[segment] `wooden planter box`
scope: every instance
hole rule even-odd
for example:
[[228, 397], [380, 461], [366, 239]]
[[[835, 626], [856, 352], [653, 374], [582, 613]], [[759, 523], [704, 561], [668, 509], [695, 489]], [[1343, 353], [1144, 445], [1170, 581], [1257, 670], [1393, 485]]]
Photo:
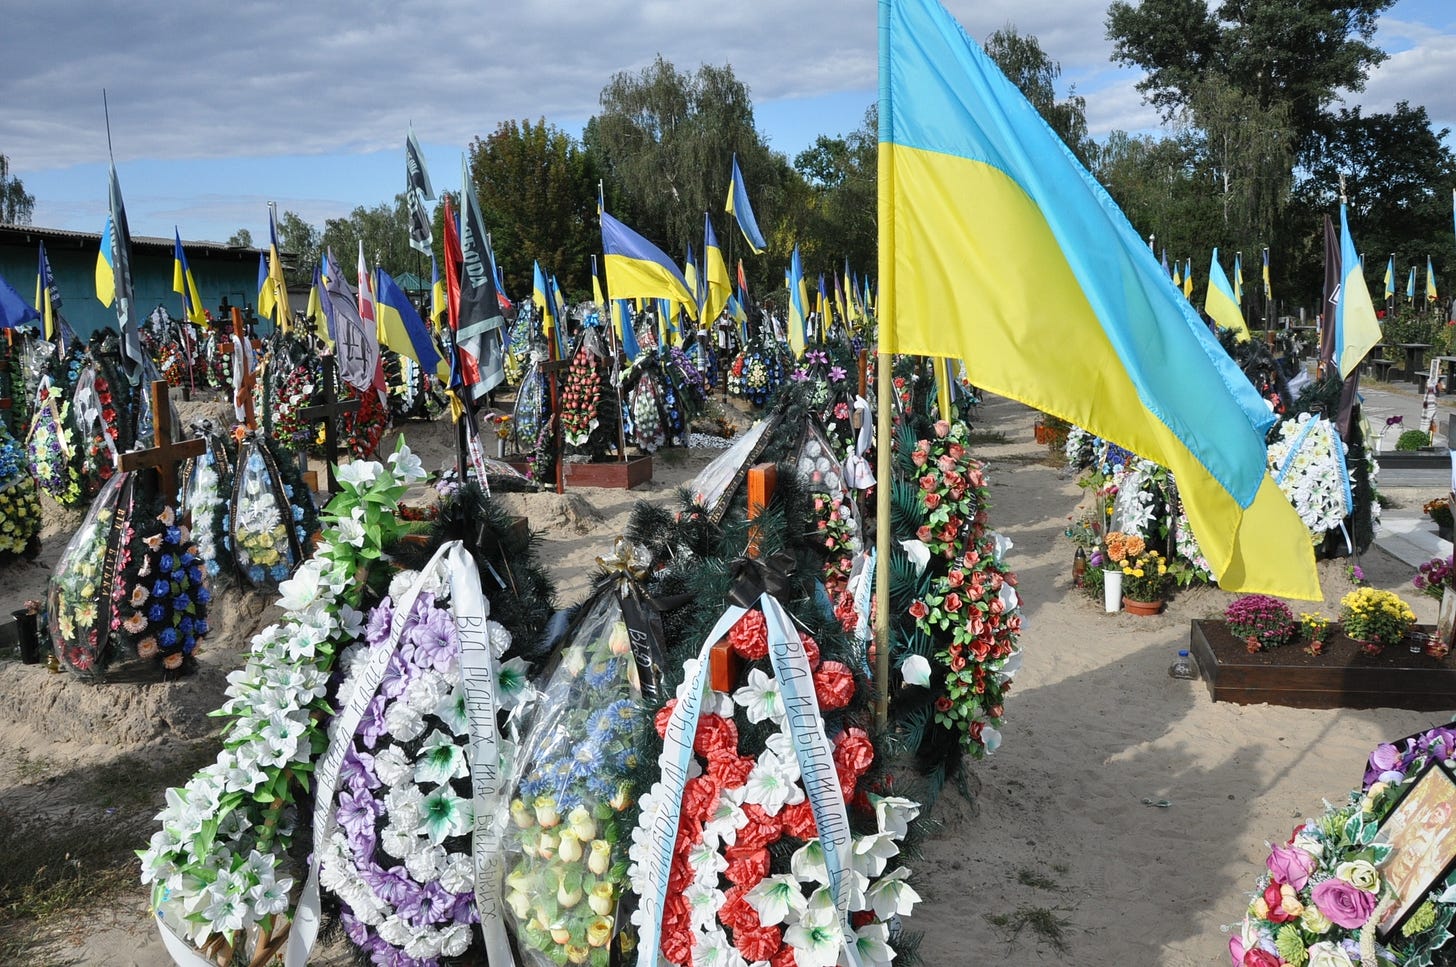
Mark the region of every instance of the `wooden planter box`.
[[596, 487], [618, 489], [629, 489], [649, 482], [652, 478], [653, 464], [651, 454], [624, 461], [593, 463], [564, 463], [564, 482], [567, 487]]
[[[1309, 656], [1300, 645], [1289, 645], [1269, 651], [1248, 653], [1244, 642], [1230, 634], [1222, 620], [1193, 620], [1190, 633], [1190, 649], [1213, 700], [1244, 704], [1264, 703], [1302, 708], [1396, 708], [1423, 711], [1456, 709], [1456, 651], [1439, 660], [1410, 650], [1410, 639], [1375, 656], [1362, 654], [1354, 640], [1335, 633], [1320, 656]], [[1417, 626], [1416, 631], [1431, 632], [1431, 626]]]

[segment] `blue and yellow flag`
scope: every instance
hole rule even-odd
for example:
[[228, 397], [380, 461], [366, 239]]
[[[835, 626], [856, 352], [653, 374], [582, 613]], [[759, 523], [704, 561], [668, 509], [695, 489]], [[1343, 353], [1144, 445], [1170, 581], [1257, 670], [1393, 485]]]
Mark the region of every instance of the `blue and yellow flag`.
[[696, 318], [698, 302], [679, 269], [661, 249], [607, 213], [602, 212], [601, 223], [606, 283], [614, 298], [666, 298], [687, 306], [690, 316]]
[[375, 309], [381, 343], [397, 353], [413, 358], [426, 373], [434, 373], [440, 381], [449, 381], [450, 367], [436, 348], [423, 320], [395, 280], [381, 268], [375, 267]]
[[1238, 341], [1247, 341], [1250, 337], [1239, 303], [1225, 273], [1218, 260], [1218, 251], [1215, 246], [1212, 256], [1209, 281], [1205, 302], [1204, 310], [1219, 327], [1233, 330]]
[[115, 271], [112, 263], [113, 231], [113, 220], [108, 216], [102, 234], [94, 274], [96, 296], [103, 305], [110, 306], [115, 299]]
[[1243, 287], [1243, 283], [1241, 263], [1241, 252], [1236, 252], [1234, 267], [1233, 288], [1235, 301], [1239, 306], [1242, 312]]
[[334, 333], [332, 327], [332, 320], [322, 305], [325, 288], [321, 265], [315, 264], [313, 276], [306, 305], [305, 316], [312, 321], [315, 333], [329, 345], [334, 344]]
[[59, 334], [64, 348], [64, 334], [57, 332], [57, 321], [60, 317], [59, 308], [63, 304], [42, 239], [39, 244], [37, 291], [35, 307], [43, 320], [43, 339], [56, 340]]
[[[1276, 418], [1190, 305], [1169, 282], [1144, 240], [1021, 94], [935, 0], [880, 0], [879, 292], [880, 351], [963, 358], [972, 384], [1070, 421], [1173, 470], [1197, 537], [1222, 588], [1313, 600], [1322, 598], [1308, 530], [1267, 472], [1264, 435]], [[1095, 381], [1066, 380], [1072, 371], [1097, 373]]]
[[533, 289], [531, 299], [532, 303], [541, 312], [541, 327], [543, 335], [550, 339], [554, 339], [556, 320], [554, 301], [551, 297], [550, 285], [538, 262], [533, 261]]
[[1183, 292], [1186, 298], [1191, 300], [1194, 290], [1193, 275], [1190, 256], [1186, 261], [1183, 282]]
[[1395, 284], [1395, 268], [1394, 255], [1392, 254], [1389, 259], [1384, 279], [1384, 298], [1388, 301], [1394, 297], [1396, 291]]
[[207, 323], [206, 313], [202, 305], [196, 282], [188, 265], [178, 229], [174, 225], [174, 267], [172, 285], [172, 290], [182, 296], [184, 318], [197, 325], [204, 327]]
[[1406, 290], [1406, 294], [1409, 301], [1413, 303], [1416, 289], [1416, 268], [1413, 264], [1408, 277], [1408, 282]]
[[807, 311], [806, 285], [803, 275], [800, 253], [796, 245], [791, 256], [791, 261], [787, 279], [789, 299], [789, 308], [787, 322], [787, 336], [789, 344], [795, 358], [802, 355], [806, 347], [807, 323]]
[[693, 250], [690, 243], [687, 248], [683, 271], [684, 279], [688, 287], [693, 294], [695, 306], [701, 307], [703, 300], [703, 282], [696, 263]]
[[1173, 284], [1181, 291], [1182, 287], [1181, 264], [1176, 262], [1175, 260], [1172, 277]]
[[1341, 260], [1342, 274], [1340, 294], [1335, 313], [1334, 351], [1341, 379], [1347, 378], [1363, 359], [1370, 349], [1381, 341], [1382, 333], [1370, 296], [1360, 261], [1348, 227], [1345, 204], [1341, 203]]
[[259, 314], [265, 316], [273, 316], [281, 327], [286, 330], [292, 325], [293, 317], [282, 267], [276, 220], [276, 204], [269, 202], [269, 224], [270, 238], [267, 265], [267, 285], [270, 295], [267, 312], [263, 308], [264, 303], [260, 295]]
[[1272, 292], [1270, 276], [1270, 268], [1268, 247], [1263, 249], [1262, 264], [1262, 279], [1264, 291], [1264, 296], [1267, 303], [1272, 297]]
[[724, 257], [712, 226], [710, 217], [705, 212], [704, 263], [704, 299], [700, 311], [700, 317], [705, 325], [710, 325], [718, 319], [732, 292], [732, 284]]
[[0, 275], [0, 329], [14, 328], [42, 320], [41, 314], [22, 297], [4, 277]]
[[1429, 303], [1439, 301], [1436, 280], [1431, 259], [1428, 255], [1427, 263], [1426, 286], [1426, 297]]
[[275, 291], [270, 277], [267, 254], [260, 250], [257, 282], [258, 286], [258, 294], [256, 302], [256, 310], [259, 317], [266, 318], [272, 318], [276, 304]]
[[735, 153], [733, 157], [730, 184], [725, 205], [725, 211], [734, 216], [753, 254], [761, 254], [766, 247], [766, 243], [758, 227], [747, 193]]
[[614, 323], [618, 326], [623, 352], [629, 362], [636, 359], [641, 351], [636, 335], [634, 322], [629, 301], [624, 299], [613, 299], [613, 315]]
[[445, 280], [441, 278], [437, 262], [432, 252], [431, 257], [432, 278], [431, 291], [431, 305], [430, 312], [431, 320], [437, 331], [441, 331], [447, 325], [448, 303]]

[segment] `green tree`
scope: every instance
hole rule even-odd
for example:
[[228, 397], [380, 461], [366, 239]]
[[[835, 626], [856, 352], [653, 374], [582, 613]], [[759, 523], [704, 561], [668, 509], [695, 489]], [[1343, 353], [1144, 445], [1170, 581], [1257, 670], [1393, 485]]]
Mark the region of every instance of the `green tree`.
[[320, 245], [321, 233], [316, 227], [291, 210], [286, 210], [278, 218], [279, 244], [287, 255], [284, 261], [285, 279], [290, 285], [306, 283], [311, 279], [313, 267], [318, 263], [321, 251]]
[[1221, 77], [1236, 90], [1253, 97], [1257, 106], [1265, 111], [1283, 103], [1288, 108], [1291, 127], [1300, 141], [1314, 132], [1321, 115], [1341, 91], [1361, 91], [1369, 70], [1387, 57], [1371, 44], [1378, 16], [1395, 0], [1224, 0], [1211, 10], [1204, 0], [1116, 0], [1109, 6], [1106, 23], [1115, 61], [1148, 71], [1138, 88], [1170, 118], [1177, 109], [1190, 107], [1201, 84], [1213, 76]]
[[842, 272], [846, 260], [856, 272], [876, 272], [877, 247], [877, 176], [878, 120], [877, 105], [870, 105], [860, 127], [846, 136], [819, 136], [811, 147], [797, 155], [794, 165], [804, 184], [804, 201], [790, 209], [800, 212], [800, 249], [806, 272], [817, 276], [818, 270]]
[[[723, 209], [730, 178], [731, 156], [736, 153], [756, 214], [776, 264], [788, 258], [795, 223], [785, 215], [786, 194], [797, 177], [785, 158], [767, 147], [756, 128], [748, 89], [736, 78], [730, 66], [701, 65], [695, 73], [682, 73], [660, 56], [639, 73], [618, 72], [600, 94], [601, 112], [588, 121], [583, 141], [604, 174], [608, 209], [678, 259], [690, 243], [696, 251], [702, 243], [704, 211], [711, 214], [721, 244], [733, 245]], [[756, 259], [748, 270], [767, 281], [769, 259]]]
[[1096, 144], [1088, 133], [1085, 111], [1085, 101], [1072, 86], [1065, 100], [1057, 100], [1055, 83], [1061, 74], [1061, 65], [1046, 54], [1035, 35], [1021, 35], [1014, 26], [1008, 24], [989, 36], [983, 46], [986, 53], [1038, 111], [1052, 129], [1085, 166], [1091, 167]]
[[227, 245], [231, 247], [252, 248], [254, 245], [250, 231], [246, 228], [239, 228], [227, 241]]
[[0, 154], [0, 223], [30, 225], [35, 202], [34, 196], [26, 191], [20, 178], [11, 173], [9, 161], [5, 154]]
[[331, 251], [352, 284], [354, 273], [351, 269], [357, 262], [360, 240], [369, 268], [380, 266], [395, 277], [406, 270], [420, 274], [423, 258], [419, 253], [409, 247], [408, 216], [403, 193], [395, 196], [393, 204], [381, 203], [371, 208], [357, 207], [345, 218], [328, 219], [322, 231], [320, 246], [322, 251]]
[[[1322, 127], [1308, 166], [1309, 173], [1296, 192], [1297, 207], [1337, 219], [1341, 175], [1348, 200], [1348, 216], [1356, 243], [1366, 257], [1365, 270], [1377, 305], [1381, 301], [1385, 266], [1391, 253], [1396, 257], [1399, 292], [1404, 293], [1405, 275], [1411, 265], [1420, 265], [1419, 277], [1423, 285], [1425, 258], [1430, 255], [1442, 280], [1456, 268], [1451, 231], [1451, 203], [1448, 190], [1456, 181], [1456, 155], [1443, 143], [1450, 129], [1434, 129], [1425, 107], [1412, 107], [1402, 100], [1391, 113], [1362, 114], [1360, 108], [1342, 109]], [[1296, 266], [1300, 287], [1313, 290], [1322, 283], [1322, 247], [1309, 246], [1309, 255]]]
[[[1194, 258], [1196, 262], [1218, 236], [1219, 209], [1212, 183], [1203, 173], [1201, 141], [1196, 133], [1186, 128], [1172, 137], [1131, 136], [1122, 131], [1113, 131], [1099, 149], [1096, 175], [1143, 238], [1151, 236], [1154, 250], [1175, 260]], [[1207, 271], [1207, 262], [1196, 266], [1199, 276]]]
[[508, 293], [523, 293], [531, 291], [533, 261], [539, 261], [546, 273], [555, 273], [571, 298], [591, 296], [590, 258], [601, 246], [596, 209], [598, 171], [592, 156], [570, 135], [542, 119], [536, 122], [502, 121], [493, 133], [472, 143], [469, 155], [472, 177]]

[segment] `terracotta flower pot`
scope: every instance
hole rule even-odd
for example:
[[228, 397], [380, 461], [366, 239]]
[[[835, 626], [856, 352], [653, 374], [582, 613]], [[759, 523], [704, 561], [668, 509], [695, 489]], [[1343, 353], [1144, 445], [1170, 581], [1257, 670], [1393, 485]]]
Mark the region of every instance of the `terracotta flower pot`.
[[1161, 600], [1148, 602], [1137, 600], [1124, 595], [1122, 602], [1124, 610], [1132, 614], [1142, 616], [1150, 616], [1158, 614], [1164, 605]]

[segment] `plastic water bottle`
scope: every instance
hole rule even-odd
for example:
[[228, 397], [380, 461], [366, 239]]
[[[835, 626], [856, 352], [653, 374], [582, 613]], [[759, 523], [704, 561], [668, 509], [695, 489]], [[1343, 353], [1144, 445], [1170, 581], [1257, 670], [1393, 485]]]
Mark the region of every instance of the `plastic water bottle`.
[[1191, 658], [1188, 650], [1179, 650], [1177, 657], [1168, 670], [1171, 678], [1192, 680], [1198, 677], [1196, 665]]

